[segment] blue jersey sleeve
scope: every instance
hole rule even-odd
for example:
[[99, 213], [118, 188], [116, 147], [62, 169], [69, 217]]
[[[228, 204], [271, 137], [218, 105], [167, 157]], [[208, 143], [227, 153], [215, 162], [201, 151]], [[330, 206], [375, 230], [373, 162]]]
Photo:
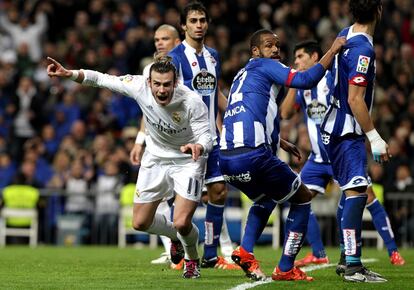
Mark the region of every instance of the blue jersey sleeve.
[[291, 75], [289, 81], [286, 85], [291, 87], [305, 89], [310, 89], [318, 84], [319, 81], [321, 80], [325, 73], [325, 69], [322, 65], [318, 63], [307, 70], [302, 72], [297, 72], [291, 73]]
[[374, 79], [375, 75], [375, 64], [374, 66], [375, 58], [375, 54], [373, 49], [364, 45], [359, 47], [350, 48], [346, 56], [348, 68], [348, 83], [351, 84], [361, 86], [365, 86]]

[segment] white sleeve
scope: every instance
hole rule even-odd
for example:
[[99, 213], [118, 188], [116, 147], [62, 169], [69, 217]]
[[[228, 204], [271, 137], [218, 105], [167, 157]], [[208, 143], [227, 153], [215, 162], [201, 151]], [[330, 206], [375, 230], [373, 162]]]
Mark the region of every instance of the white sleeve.
[[47, 30], [48, 25], [47, 18], [45, 14], [44, 13], [40, 13], [36, 15], [36, 21], [34, 25], [32, 26], [38, 33], [42, 33]]
[[212, 150], [213, 144], [212, 136], [210, 130], [210, 126], [208, 118], [208, 111], [207, 107], [204, 103], [198, 96], [194, 97], [195, 96], [188, 96], [193, 99], [192, 108], [190, 114], [191, 114], [190, 121], [190, 125], [194, 134], [196, 142], [197, 143], [203, 146], [205, 153], [208, 153]]
[[142, 92], [145, 88], [145, 78], [142, 76], [133, 75], [117, 76], [105, 74], [96, 71], [88, 70], [83, 70], [84, 75], [84, 79], [82, 84], [102, 88], [106, 88], [108, 89], [136, 99]]

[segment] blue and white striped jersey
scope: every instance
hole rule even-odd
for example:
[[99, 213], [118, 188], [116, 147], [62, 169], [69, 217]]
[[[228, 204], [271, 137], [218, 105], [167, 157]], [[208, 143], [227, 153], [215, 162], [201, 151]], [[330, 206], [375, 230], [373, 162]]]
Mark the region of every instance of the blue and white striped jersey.
[[320, 131], [320, 126], [327, 111], [330, 99], [333, 89], [333, 78], [331, 72], [327, 71], [317, 86], [309, 90], [297, 90], [296, 103], [299, 104], [303, 112], [307, 128], [312, 149], [312, 151], [308, 159], [318, 163], [328, 163], [329, 161], [328, 155], [324, 147], [325, 146], [322, 142]]
[[231, 88], [226, 111], [224, 117], [220, 145], [220, 150], [231, 150], [235, 148], [244, 147], [254, 148], [263, 144], [267, 144], [275, 148], [275, 143], [279, 143], [279, 129], [278, 106], [279, 101], [277, 97], [282, 86], [290, 86], [298, 88], [310, 88], [316, 85], [325, 73], [323, 66], [318, 64], [304, 72], [298, 72], [270, 58], [255, 58], [250, 60], [246, 66], [238, 72], [233, 81]]
[[218, 133], [216, 121], [218, 110], [218, 80], [221, 73], [219, 56], [216, 50], [208, 47], [204, 46], [200, 54], [197, 54], [195, 49], [192, 47], [184, 40], [182, 43], [169, 52], [178, 71], [178, 79], [186, 86], [200, 95], [207, 106], [209, 111], [209, 118], [212, 137], [217, 143]]
[[348, 85], [366, 86], [365, 98], [365, 102], [369, 112], [371, 112], [374, 96], [375, 64], [375, 54], [372, 36], [364, 33], [353, 33], [353, 25], [340, 32], [338, 36], [346, 36], [347, 42], [340, 53], [335, 58], [335, 62], [332, 71], [334, 78], [334, 92], [331, 99], [330, 105], [321, 126], [322, 131], [332, 136], [343, 136], [347, 134], [352, 134], [363, 135], [364, 133], [354, 116], [348, 103]]

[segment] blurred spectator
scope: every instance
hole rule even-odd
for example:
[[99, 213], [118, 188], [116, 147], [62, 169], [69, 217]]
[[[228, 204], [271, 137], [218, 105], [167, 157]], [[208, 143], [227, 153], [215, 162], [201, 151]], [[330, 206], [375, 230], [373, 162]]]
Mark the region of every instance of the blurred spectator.
[[394, 187], [390, 190], [397, 192], [409, 192], [414, 193], [414, 182], [412, 176], [412, 174], [408, 165], [402, 164], [397, 167], [395, 183], [394, 181]]
[[41, 136], [45, 149], [44, 155], [46, 159], [50, 162], [53, 160], [53, 157], [56, 153], [59, 147], [59, 141], [56, 137], [55, 131], [53, 126], [49, 124], [46, 124], [42, 129]]
[[13, 157], [20, 161], [24, 142], [30, 138], [35, 136], [37, 131], [39, 131], [43, 123], [42, 109], [42, 101], [37, 93], [37, 90], [32, 80], [28, 77], [22, 77], [19, 82], [15, 97], [13, 99], [13, 107], [12, 109], [14, 117], [13, 124], [13, 132], [12, 130], [13, 137], [11, 145], [10, 143], [10, 148]]
[[82, 160], [77, 159], [72, 162], [70, 170], [65, 186], [67, 196], [65, 206], [65, 212], [70, 213], [87, 214], [91, 214], [93, 209], [93, 204], [88, 195], [89, 189], [89, 185], [87, 180], [84, 175], [84, 166]]
[[76, 120], [72, 125], [71, 127], [70, 134], [72, 136], [77, 148], [80, 149], [86, 149], [90, 147], [92, 141], [89, 138], [85, 122], [81, 120]]
[[35, 178], [36, 164], [34, 161], [30, 160], [24, 160], [22, 163], [18, 172], [13, 179], [12, 184], [29, 185], [38, 188], [42, 188], [43, 186], [41, 182], [40, 182]]
[[121, 185], [122, 187], [121, 179], [119, 175], [119, 169], [116, 163], [110, 160], [107, 160], [104, 165], [104, 173], [98, 176], [95, 189], [96, 191], [96, 196], [94, 217], [95, 223], [94, 221], [95, 232], [98, 239], [96, 243], [103, 244], [115, 244], [117, 240], [117, 226], [119, 202], [116, 196], [119, 192]]
[[68, 177], [69, 177], [69, 173], [71, 161], [70, 156], [66, 151], [60, 150], [55, 156], [53, 162], [53, 166], [54, 174], [48, 183], [47, 186], [51, 188], [58, 189], [62, 189], [65, 187]]
[[19, 48], [24, 43], [28, 48], [28, 54], [31, 60], [35, 62], [39, 61], [42, 56], [42, 45], [41, 43], [43, 34], [46, 32], [48, 26], [46, 16], [44, 13], [39, 10], [35, 18], [35, 23], [30, 23], [29, 15], [25, 14], [19, 14], [18, 24], [13, 23], [7, 15], [1, 14], [0, 17], [0, 26], [11, 36], [13, 43], [15, 49]]
[[10, 184], [11, 184], [12, 180], [16, 173], [17, 168], [15, 162], [12, 161], [9, 154], [0, 151], [0, 177], [1, 175], [0, 182], [0, 190]]
[[323, 37], [332, 33], [337, 34], [345, 27], [349, 26], [350, 22], [348, 18], [347, 13], [348, 5], [346, 5], [345, 1], [339, 0], [331, 0], [328, 5], [329, 7], [329, 15], [322, 17], [317, 26], [317, 33], [320, 38], [325, 38]]

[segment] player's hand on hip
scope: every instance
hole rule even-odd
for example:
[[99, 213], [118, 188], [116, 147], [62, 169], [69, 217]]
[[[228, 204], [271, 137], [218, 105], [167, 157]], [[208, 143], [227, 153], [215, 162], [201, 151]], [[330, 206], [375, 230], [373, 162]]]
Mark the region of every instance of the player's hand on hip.
[[198, 160], [198, 159], [203, 152], [203, 146], [199, 144], [194, 144], [190, 143], [180, 147], [181, 152], [189, 154], [191, 154], [194, 161]]
[[47, 57], [47, 60], [51, 62], [48, 66], [47, 68], [47, 72], [49, 77], [64, 77], [68, 78], [72, 76], [72, 71], [68, 70], [62, 66], [59, 62], [54, 59], [50, 57]]

